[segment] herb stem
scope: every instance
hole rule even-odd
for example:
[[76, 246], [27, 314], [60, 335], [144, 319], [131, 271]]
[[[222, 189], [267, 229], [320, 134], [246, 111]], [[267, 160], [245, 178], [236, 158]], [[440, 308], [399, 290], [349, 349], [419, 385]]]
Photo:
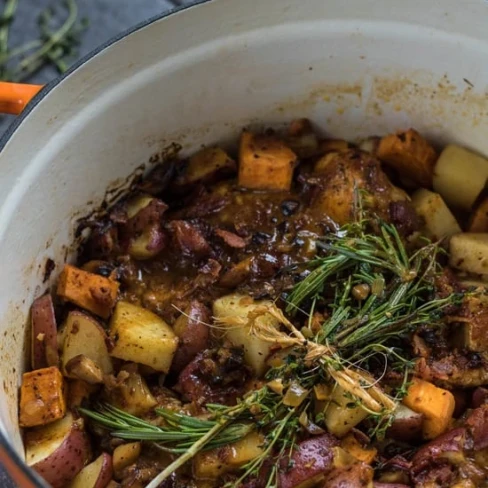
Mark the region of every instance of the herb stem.
[[13, 77], [15, 78], [19, 76], [25, 76], [25, 72], [31, 73], [34, 71], [28, 67], [38, 64], [37, 63], [41, 60], [46, 57], [56, 44], [58, 44], [69, 32], [75, 24], [78, 13], [78, 9], [75, 0], [66, 0], [66, 4], [68, 9], [68, 17], [62, 26], [50, 36], [50, 37], [40, 48], [40, 49], [20, 62], [16, 70], [14, 70]]
[[8, 49], [8, 40], [9, 36], [10, 26], [13, 20], [18, 3], [17, 0], [7, 0], [1, 19], [2, 25], [0, 29], [0, 54], [3, 55], [7, 53]]
[[3, 65], [12, 59], [25, 53], [41, 46], [42, 42], [39, 40], [34, 40], [36, 41], [31, 41], [9, 51], [2, 52], [0, 49], [0, 64]]
[[187, 451], [176, 459], [151, 481], [145, 488], [156, 488], [180, 467], [195, 456], [206, 444], [210, 441], [225, 427], [233, 420], [230, 416], [229, 418], [223, 418], [219, 419], [214, 427], [213, 427], [197, 441], [190, 446]]

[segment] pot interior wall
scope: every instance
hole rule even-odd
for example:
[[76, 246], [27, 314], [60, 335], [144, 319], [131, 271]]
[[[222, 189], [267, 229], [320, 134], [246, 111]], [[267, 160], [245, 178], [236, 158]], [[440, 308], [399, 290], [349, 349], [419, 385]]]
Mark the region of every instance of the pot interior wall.
[[[114, 44], [74, 71], [36, 105], [7, 143], [0, 155], [0, 247], [2, 278], [0, 285], [0, 330], [3, 338], [0, 350], [0, 426], [21, 453], [21, 439], [17, 425], [17, 393], [28, 343], [24, 340], [30, 302], [53, 283], [64, 261], [73, 257], [70, 250], [76, 219], [99, 205], [107, 188], [124, 180], [140, 164], [175, 140], [188, 152], [204, 144], [233, 141], [243, 125], [276, 125], [295, 117], [308, 116], [328, 135], [352, 139], [412, 126], [440, 144], [453, 140], [488, 155], [488, 97], [486, 92], [488, 44], [483, 38], [488, 7], [484, 2], [468, 2], [472, 9], [451, 15], [459, 9], [457, 1], [418, 2], [355, 0], [347, 3], [347, 12], [342, 1], [304, 0], [297, 2], [290, 0], [215, 0], [153, 23]], [[47, 257], [56, 261], [55, 272], [45, 284], [42, 278]]]

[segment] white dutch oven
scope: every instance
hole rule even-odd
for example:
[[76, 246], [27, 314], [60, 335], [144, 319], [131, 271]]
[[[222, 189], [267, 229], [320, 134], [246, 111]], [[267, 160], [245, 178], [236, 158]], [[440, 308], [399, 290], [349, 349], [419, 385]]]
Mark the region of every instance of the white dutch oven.
[[[35, 486], [31, 473], [18, 467], [24, 450], [17, 422], [17, 392], [26, 354], [26, 326], [30, 303], [54, 281], [72, 241], [76, 219], [99, 205], [107, 188], [121, 181], [172, 141], [180, 142], [188, 152], [206, 143], [232, 139], [243, 125], [262, 121], [272, 125], [300, 116], [310, 117], [330, 135], [351, 139], [412, 126], [439, 143], [456, 142], [488, 155], [488, 3], [480, 0], [213, 0], [147, 22], [91, 55], [61, 79], [44, 88], [27, 107], [4, 138], [0, 155], [0, 332], [2, 338], [0, 356], [0, 432], [4, 440], [0, 458], [21, 486]], [[57, 265], [49, 283], [42, 280], [46, 259], [52, 258]]]

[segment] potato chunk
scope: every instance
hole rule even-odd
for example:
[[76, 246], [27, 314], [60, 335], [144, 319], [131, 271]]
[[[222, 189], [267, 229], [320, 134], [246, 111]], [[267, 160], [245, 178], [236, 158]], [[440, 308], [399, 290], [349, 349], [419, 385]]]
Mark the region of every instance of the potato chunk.
[[425, 189], [420, 189], [412, 195], [412, 204], [417, 213], [423, 220], [425, 224], [423, 231], [425, 235], [433, 240], [438, 240], [461, 232], [460, 226], [440, 195]]
[[[80, 363], [83, 362], [85, 367], [84, 371], [86, 375], [93, 377], [87, 369], [96, 375], [95, 371], [99, 369], [101, 374], [110, 374], [113, 370], [112, 362], [108, 352], [107, 343], [107, 336], [103, 327], [91, 316], [82, 312], [76, 311], [71, 311], [68, 315], [62, 333], [62, 350], [61, 361], [63, 374], [74, 379], [87, 379], [76, 374], [80, 372]], [[79, 359], [78, 367], [76, 367], [76, 363], [72, 363], [68, 369], [68, 364], [77, 357]], [[86, 357], [91, 363], [79, 357], [79, 356]]]
[[451, 238], [449, 249], [450, 253], [449, 262], [450, 266], [457, 269], [477, 274], [488, 274], [488, 233], [460, 233]]
[[339, 437], [343, 437], [354, 427], [367, 417], [368, 412], [355, 403], [353, 398], [340, 386], [336, 385], [332, 392], [324, 412], [326, 428], [329, 432]]
[[296, 164], [297, 158], [296, 154], [278, 138], [272, 136], [262, 135], [255, 135], [247, 131], [243, 131], [241, 138], [239, 156], [239, 166], [238, 185], [244, 188], [258, 190], [278, 190], [289, 191], [291, 187], [293, 172]]
[[[275, 345], [250, 334], [250, 330], [251, 324], [248, 320], [248, 316], [259, 307], [266, 306], [271, 306], [273, 302], [263, 301], [255, 301], [249, 296], [236, 294], [232, 294], [220, 298], [215, 301], [213, 305], [213, 313], [215, 318], [221, 322], [226, 329], [226, 337], [231, 341], [234, 346], [242, 346], [244, 350], [246, 363], [255, 371], [257, 376], [262, 376], [267, 368], [266, 365], [266, 360]], [[270, 314], [263, 314], [256, 319], [257, 322], [265, 324], [272, 327], [277, 327], [280, 323], [275, 317]], [[231, 322], [234, 318], [242, 319], [243, 324], [237, 326]]]
[[125, 468], [136, 462], [140, 455], [142, 450], [141, 442], [132, 442], [117, 446], [114, 450], [113, 455], [113, 466], [114, 476], [117, 480], [123, 478], [123, 472]]
[[407, 177], [422, 187], [430, 188], [432, 184], [434, 167], [437, 157], [436, 151], [432, 147], [418, 132], [413, 129], [386, 136], [381, 139], [377, 152], [379, 159], [396, 169], [400, 175]]
[[113, 357], [146, 365], [165, 373], [169, 371], [178, 343], [178, 339], [169, 325], [157, 315], [143, 308], [124, 301], [118, 301], [110, 323], [110, 335], [115, 345], [111, 353]]
[[236, 164], [223, 149], [216, 147], [209, 147], [202, 149], [194, 154], [189, 158], [187, 167], [183, 174], [175, 180], [175, 185], [180, 186], [190, 185], [196, 183], [211, 183], [216, 181], [219, 175], [225, 176], [234, 173], [236, 169]]
[[464, 346], [470, 351], [481, 352], [488, 352], [488, 297], [484, 294], [477, 296], [469, 296], [465, 298], [464, 316], [467, 318], [460, 326], [460, 337]]
[[138, 416], [145, 414], [151, 409], [157, 405], [157, 401], [152, 394], [143, 377], [139, 373], [125, 371], [121, 371], [118, 376], [114, 385], [106, 385], [107, 396], [111, 404], [133, 415]]
[[119, 285], [116, 281], [83, 270], [66, 264], [59, 278], [57, 292], [59, 296], [103, 318], [108, 318], [116, 302]]
[[265, 443], [265, 439], [263, 435], [257, 432], [252, 432], [239, 441], [224, 447], [205, 452], [198, 453], [193, 460], [193, 472], [196, 478], [201, 479], [216, 479], [228, 472], [234, 471], [248, 462], [263, 454]]
[[436, 192], [440, 193], [450, 207], [456, 207], [467, 210], [470, 210], [485, 186], [488, 178], [488, 160], [467, 150], [467, 149], [454, 145], [449, 145], [442, 152], [435, 166], [433, 185]]
[[65, 389], [64, 381], [60, 371], [57, 367], [49, 367], [24, 373], [20, 393], [20, 412], [19, 419], [21, 427], [29, 427], [45, 425], [63, 418], [66, 412]]

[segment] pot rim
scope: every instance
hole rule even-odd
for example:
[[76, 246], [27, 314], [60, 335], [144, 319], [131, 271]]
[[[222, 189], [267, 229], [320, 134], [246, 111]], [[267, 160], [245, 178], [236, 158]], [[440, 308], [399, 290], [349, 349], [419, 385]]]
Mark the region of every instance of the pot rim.
[[[64, 73], [45, 85], [20, 114], [15, 119], [0, 138], [0, 153], [25, 120], [41, 101], [63, 81], [94, 57], [130, 35], [174, 14], [211, 2], [213, 0], [193, 0], [185, 5], [176, 5], [168, 10], [144, 20], [114, 36], [77, 61]], [[0, 470], [4, 470], [14, 484], [23, 488], [47, 488], [47, 484], [26, 464], [24, 459], [13, 449], [5, 435], [0, 429]]]

